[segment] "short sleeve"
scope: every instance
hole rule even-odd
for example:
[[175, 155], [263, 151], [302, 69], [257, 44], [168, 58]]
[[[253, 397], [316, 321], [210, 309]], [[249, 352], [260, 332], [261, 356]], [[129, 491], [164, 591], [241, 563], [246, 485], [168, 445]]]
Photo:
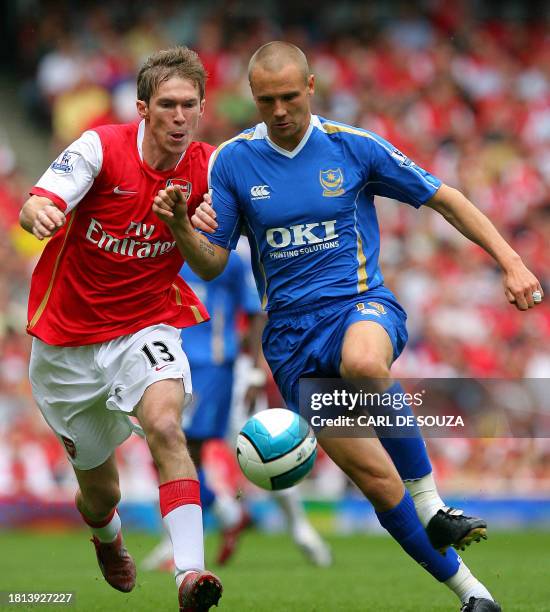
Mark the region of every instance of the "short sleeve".
[[242, 216], [231, 171], [228, 167], [225, 152], [219, 149], [210, 157], [209, 172], [209, 189], [212, 199], [212, 204], [217, 216], [218, 227], [214, 234], [205, 234], [209, 241], [227, 249], [235, 249], [240, 235], [242, 223]]
[[31, 190], [30, 194], [48, 197], [64, 212], [70, 212], [83, 198], [90, 189], [95, 179], [101, 170], [103, 159], [103, 153], [100, 138], [97, 132], [91, 130], [83, 133], [81, 137], [71, 144], [50, 166]]
[[368, 140], [369, 160], [369, 174], [367, 178], [367, 185], [373, 194], [395, 199], [409, 204], [417, 208], [431, 198], [439, 188], [441, 184], [440, 180], [416, 164], [390, 143], [377, 135], [372, 134]]

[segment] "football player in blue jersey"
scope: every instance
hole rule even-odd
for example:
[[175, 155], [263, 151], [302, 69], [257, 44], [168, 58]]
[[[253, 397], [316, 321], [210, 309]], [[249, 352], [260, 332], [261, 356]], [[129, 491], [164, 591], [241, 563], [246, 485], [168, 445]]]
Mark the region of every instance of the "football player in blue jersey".
[[[314, 79], [302, 50], [285, 42], [272, 42], [259, 48], [248, 65], [251, 89], [263, 122], [221, 145], [211, 158], [210, 181], [211, 192], [194, 216], [194, 225], [210, 234], [208, 238], [196, 232], [187, 218], [184, 199], [175, 187], [160, 191], [152, 204], [155, 212], [169, 224], [180, 249], [195, 272], [207, 280], [219, 275], [244, 228], [251, 246], [256, 285], [270, 318], [263, 335], [264, 353], [288, 407], [297, 410], [299, 377], [341, 377], [376, 381], [385, 393], [402, 396], [402, 387], [391, 379], [390, 368], [406, 343], [405, 313], [392, 293], [383, 286], [383, 278], [378, 265], [379, 231], [374, 204], [374, 195], [390, 197], [417, 207], [424, 205], [437, 211], [464, 235], [487, 251], [502, 268], [505, 296], [522, 311], [533, 307], [543, 296], [541, 285], [488, 219], [466, 197], [416, 165], [391, 144], [370, 132], [312, 115], [309, 104], [314, 91]], [[459, 596], [464, 612], [493, 612], [501, 610], [488, 591], [471, 573], [450, 545], [460, 548], [485, 534], [486, 522], [446, 507], [438, 494], [423, 439], [418, 431], [414, 438], [342, 438], [323, 436], [318, 440], [328, 454], [358, 486], [375, 507], [380, 522], [416, 561]]]

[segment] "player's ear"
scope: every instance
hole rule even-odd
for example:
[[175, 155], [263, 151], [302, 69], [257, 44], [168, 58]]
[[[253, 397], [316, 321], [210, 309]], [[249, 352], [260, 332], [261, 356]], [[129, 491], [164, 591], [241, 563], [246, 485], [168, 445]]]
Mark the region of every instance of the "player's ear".
[[142, 119], [146, 119], [148, 117], [149, 113], [148, 109], [148, 105], [145, 101], [141, 100], [137, 100], [136, 103], [137, 112]]
[[315, 86], [314, 88], [315, 80], [315, 76], [312, 74], [310, 74], [307, 79], [307, 88], [309, 96], [314, 94]]
[[199, 116], [202, 116], [204, 112], [205, 104], [205, 98], [204, 98], [200, 101], [199, 108]]

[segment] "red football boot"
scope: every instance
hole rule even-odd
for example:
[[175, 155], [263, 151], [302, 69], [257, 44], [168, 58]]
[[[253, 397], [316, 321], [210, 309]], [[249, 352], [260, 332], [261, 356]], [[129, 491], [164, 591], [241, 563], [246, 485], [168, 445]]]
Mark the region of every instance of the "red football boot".
[[219, 578], [209, 571], [187, 571], [180, 585], [178, 594], [179, 598], [180, 612], [206, 612], [213, 606], [217, 606], [219, 600], [222, 594], [223, 588]]
[[123, 592], [129, 592], [134, 588], [136, 579], [136, 567], [132, 558], [124, 546], [122, 540], [122, 535], [120, 531], [115, 540], [110, 543], [105, 543], [101, 542], [94, 536], [91, 540], [95, 547], [98, 563], [105, 580], [114, 588]]
[[238, 542], [243, 532], [252, 525], [252, 520], [248, 512], [244, 511], [238, 524], [231, 528], [225, 529], [221, 531], [222, 541], [220, 549], [217, 558], [217, 562], [219, 565], [223, 565], [228, 562], [235, 552]]

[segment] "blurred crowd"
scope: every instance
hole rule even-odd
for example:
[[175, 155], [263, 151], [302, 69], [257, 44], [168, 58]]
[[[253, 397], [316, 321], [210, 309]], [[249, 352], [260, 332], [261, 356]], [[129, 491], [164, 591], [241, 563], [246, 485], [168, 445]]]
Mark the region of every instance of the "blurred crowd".
[[[547, 3], [500, 2], [505, 17], [497, 18], [489, 10], [495, 3], [429, 1], [425, 3], [371, 3], [344, 1], [311, 8], [300, 0], [290, 4], [259, 0], [252, 4], [229, 0], [143, 3], [114, 0], [110, 3], [22, 2], [19, 15], [17, 65], [21, 80], [21, 103], [37, 127], [51, 130], [51, 149], [44, 158], [52, 158], [84, 130], [103, 123], [135, 120], [135, 74], [142, 61], [155, 50], [178, 43], [197, 49], [208, 71], [207, 108], [199, 137], [216, 145], [257, 120], [246, 77], [248, 58], [261, 43], [274, 39], [290, 40], [305, 50], [316, 78], [315, 113], [374, 131], [389, 140], [419, 164], [463, 192], [494, 221], [550, 293], [550, 10]], [[377, 203], [382, 235], [381, 262], [388, 286], [394, 290], [409, 314], [409, 345], [394, 367], [400, 377], [550, 378], [550, 300], [523, 314], [505, 301], [500, 271], [489, 257], [464, 239], [437, 215], [380, 199]], [[0, 223], [8, 238], [0, 246], [0, 497], [12, 491], [14, 480], [35, 493], [50, 485], [49, 491], [62, 489], [67, 478], [62, 456], [33, 406], [26, 374], [30, 342], [25, 333], [27, 283], [40, 246], [17, 227], [18, 210], [34, 177], [26, 176], [7, 143], [0, 140]], [[515, 493], [550, 492], [550, 444], [547, 439], [431, 441], [437, 469], [450, 488], [483, 490]], [[530, 429], [536, 433], [536, 413]], [[479, 474], [487, 474], [481, 488]]]

